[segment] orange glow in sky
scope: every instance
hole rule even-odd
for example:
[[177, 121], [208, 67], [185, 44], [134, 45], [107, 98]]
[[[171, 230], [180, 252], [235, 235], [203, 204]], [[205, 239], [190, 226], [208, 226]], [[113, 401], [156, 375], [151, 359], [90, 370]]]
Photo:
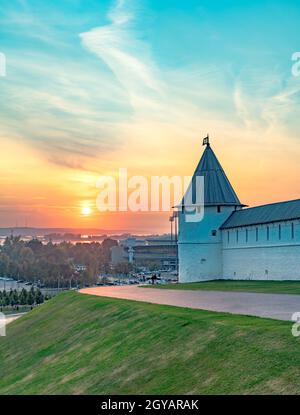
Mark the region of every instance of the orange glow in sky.
[[[152, 175], [191, 175], [202, 153], [201, 138], [184, 134], [186, 140], [180, 140], [180, 131], [173, 143], [173, 137], [164, 136], [164, 141], [153, 140], [150, 147], [148, 138], [135, 143], [133, 138], [129, 139], [127, 148], [111, 154], [110, 160], [91, 159], [91, 171], [84, 169], [72, 169], [49, 162], [44, 155], [21, 141], [7, 139], [2, 141], [2, 146], [0, 170], [1, 214], [1, 227], [19, 226], [58, 227], [89, 227], [140, 232], [162, 232], [169, 231], [168, 212], [98, 212], [96, 205], [98, 190], [95, 183], [101, 174], [113, 175], [118, 173], [119, 165], [126, 167], [131, 175], [144, 175], [148, 178]], [[240, 199], [245, 204], [252, 205], [298, 198], [300, 194], [299, 160], [300, 156], [299, 146], [290, 139], [289, 146], [283, 136], [275, 138], [270, 142], [251, 139], [244, 135], [244, 141], [234, 138], [229, 139], [221, 134], [211, 138], [212, 146]], [[150, 134], [148, 130], [143, 134], [147, 138]]]

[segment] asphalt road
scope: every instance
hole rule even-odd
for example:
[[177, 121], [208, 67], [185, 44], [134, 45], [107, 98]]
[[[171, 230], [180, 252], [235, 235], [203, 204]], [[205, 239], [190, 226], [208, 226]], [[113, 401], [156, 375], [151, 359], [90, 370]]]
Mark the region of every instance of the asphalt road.
[[189, 308], [231, 313], [255, 316], [281, 320], [291, 320], [293, 313], [300, 312], [300, 295], [276, 294], [272, 294], [237, 292], [207, 291], [196, 291], [161, 289], [141, 288], [137, 286], [112, 286], [104, 287], [87, 288], [80, 290], [81, 293], [99, 296], [124, 299]]

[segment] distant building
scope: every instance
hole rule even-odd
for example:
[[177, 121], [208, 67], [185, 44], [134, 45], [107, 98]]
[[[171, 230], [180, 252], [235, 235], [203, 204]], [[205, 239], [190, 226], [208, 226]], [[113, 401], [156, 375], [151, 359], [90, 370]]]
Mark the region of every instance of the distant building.
[[161, 269], [167, 269], [176, 270], [176, 246], [175, 242], [168, 239], [161, 239], [151, 238], [134, 242], [131, 237], [129, 244], [127, 239], [119, 245], [111, 248], [111, 261], [113, 265], [123, 262], [128, 262], [141, 267], [155, 267]]
[[169, 243], [160, 244], [154, 245], [154, 244], [143, 246], [136, 246], [134, 249], [134, 263], [138, 266], [144, 266], [149, 267], [154, 266], [160, 269], [167, 269], [176, 270], [176, 243], [169, 241]]
[[122, 262], [127, 262], [128, 260], [128, 256], [125, 247], [121, 245], [117, 246], [114, 246], [110, 248], [111, 254], [111, 262], [114, 266], [115, 265]]
[[178, 212], [179, 227], [178, 244], [179, 268], [179, 282], [187, 282], [220, 279], [249, 279], [296, 280], [300, 279], [300, 200], [286, 201], [248, 208], [240, 202], [207, 139], [205, 150], [193, 176], [192, 183], [197, 176], [204, 176], [204, 217], [202, 221], [196, 222], [186, 221], [186, 215], [196, 214], [185, 211], [184, 205]]

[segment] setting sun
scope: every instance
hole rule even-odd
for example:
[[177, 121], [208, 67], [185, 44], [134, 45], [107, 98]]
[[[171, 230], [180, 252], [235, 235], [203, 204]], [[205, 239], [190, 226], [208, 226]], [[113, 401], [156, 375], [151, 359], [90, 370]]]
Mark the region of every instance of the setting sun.
[[86, 216], [90, 216], [92, 212], [92, 211], [90, 207], [83, 207], [81, 211], [82, 213], [82, 215]]

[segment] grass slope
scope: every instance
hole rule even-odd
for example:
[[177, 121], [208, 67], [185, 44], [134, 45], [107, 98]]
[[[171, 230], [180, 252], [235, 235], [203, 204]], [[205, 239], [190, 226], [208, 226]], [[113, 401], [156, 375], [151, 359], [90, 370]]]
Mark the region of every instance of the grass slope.
[[225, 291], [248, 292], [267, 293], [290, 294], [300, 294], [300, 281], [266, 281], [232, 280], [216, 280], [212, 281], [202, 282], [159, 285], [145, 285], [141, 288], [173, 289], [186, 290], [202, 290]]
[[0, 337], [0, 394], [138, 394], [183, 393], [187, 394], [286, 393], [300, 393], [300, 369], [299, 338], [291, 337], [291, 323], [257, 318], [219, 313], [90, 296], [68, 291], [59, 295], [8, 326], [7, 337]]

